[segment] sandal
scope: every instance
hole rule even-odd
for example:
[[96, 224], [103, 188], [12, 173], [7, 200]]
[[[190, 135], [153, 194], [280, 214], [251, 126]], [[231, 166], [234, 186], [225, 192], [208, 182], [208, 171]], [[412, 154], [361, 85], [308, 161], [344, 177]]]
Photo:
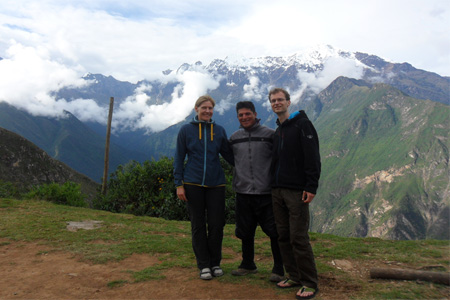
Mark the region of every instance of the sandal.
[[[286, 280], [277, 283], [277, 287], [282, 289], [291, 288], [298, 286], [302, 285], [301, 284], [292, 280], [288, 278], [284, 279]], [[284, 284], [284, 286], [280, 286], [279, 283]]]
[[[317, 294], [319, 290], [316, 287], [316, 289], [305, 286], [303, 286], [296, 295], [296, 299], [302, 300], [303, 299], [310, 299], [314, 298], [316, 294]], [[301, 294], [305, 293], [306, 292], [312, 293], [312, 295], [302, 297]], [[300, 296], [299, 294], [300, 292]]]
[[201, 270], [200, 275], [200, 279], [205, 280], [211, 280], [213, 277], [211, 273], [211, 270], [209, 268], [205, 268]]

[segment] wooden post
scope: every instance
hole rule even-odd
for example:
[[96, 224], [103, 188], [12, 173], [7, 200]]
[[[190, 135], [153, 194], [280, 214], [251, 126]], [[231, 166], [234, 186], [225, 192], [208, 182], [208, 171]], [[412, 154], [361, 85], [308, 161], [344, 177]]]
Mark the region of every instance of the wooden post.
[[446, 285], [450, 285], [450, 274], [447, 272], [439, 272], [423, 271], [404, 269], [400, 269], [396, 268], [392, 269], [382, 268], [372, 268], [370, 271], [370, 277], [373, 278], [387, 279], [408, 280], [416, 280], [429, 281]]
[[110, 102], [108, 120], [107, 127], [106, 142], [105, 149], [104, 170], [103, 174], [102, 193], [104, 195], [106, 195], [106, 190], [108, 173], [109, 159], [109, 151], [110, 137], [112, 118], [114, 101], [114, 97], [110, 97]]

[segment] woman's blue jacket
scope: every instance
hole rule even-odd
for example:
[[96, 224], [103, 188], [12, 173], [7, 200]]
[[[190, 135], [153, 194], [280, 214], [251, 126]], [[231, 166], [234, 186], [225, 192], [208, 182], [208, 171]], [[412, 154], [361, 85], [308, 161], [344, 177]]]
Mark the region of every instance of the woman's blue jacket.
[[[213, 120], [208, 121], [210, 122], [199, 121], [196, 116], [190, 123], [182, 126], [178, 134], [175, 154], [174, 159], [174, 179], [176, 187], [182, 186], [184, 184], [190, 184], [207, 187], [212, 187], [224, 185], [226, 183], [224, 173], [220, 163], [219, 152], [228, 163], [234, 164], [233, 154], [228, 142], [226, 131], [222, 126], [215, 124]], [[187, 154], [187, 164], [183, 164]]]

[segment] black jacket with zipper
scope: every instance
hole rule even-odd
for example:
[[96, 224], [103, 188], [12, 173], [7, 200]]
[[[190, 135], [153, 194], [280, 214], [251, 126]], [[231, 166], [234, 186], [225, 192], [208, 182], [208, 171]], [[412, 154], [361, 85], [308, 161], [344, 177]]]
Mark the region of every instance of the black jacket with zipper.
[[319, 148], [319, 141], [317, 133], [313, 125], [303, 110], [302, 110], [291, 115], [289, 119], [280, 124], [278, 119], [277, 122], [278, 127], [274, 135], [273, 152], [273, 158], [271, 168], [272, 179], [271, 186], [274, 188], [286, 188], [305, 191], [316, 194], [319, 182], [321, 167]]

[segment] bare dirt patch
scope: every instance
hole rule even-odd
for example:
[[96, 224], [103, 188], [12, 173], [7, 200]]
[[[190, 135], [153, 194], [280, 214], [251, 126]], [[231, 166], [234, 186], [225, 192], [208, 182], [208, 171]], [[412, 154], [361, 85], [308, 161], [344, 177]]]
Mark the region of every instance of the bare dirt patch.
[[[199, 280], [196, 268], [175, 268], [165, 271], [165, 279], [134, 283], [129, 271], [138, 271], [158, 263], [157, 257], [141, 254], [135, 254], [124, 260], [105, 264], [93, 264], [80, 261], [71, 253], [59, 251], [55, 251], [47, 246], [35, 243], [15, 242], [0, 239], [0, 299], [295, 299], [296, 288], [286, 292], [270, 286], [266, 288], [243, 283], [235, 283], [221, 282], [220, 278], [209, 281]], [[317, 299], [347, 299], [348, 290], [357, 291], [358, 285], [335, 277], [331, 274], [320, 274], [320, 292]], [[128, 280], [125, 284], [113, 287], [108, 287], [109, 282]], [[347, 268], [354, 267], [348, 262], [344, 262]], [[358, 273], [358, 277], [367, 275]], [[233, 259], [238, 262], [239, 258]]]

